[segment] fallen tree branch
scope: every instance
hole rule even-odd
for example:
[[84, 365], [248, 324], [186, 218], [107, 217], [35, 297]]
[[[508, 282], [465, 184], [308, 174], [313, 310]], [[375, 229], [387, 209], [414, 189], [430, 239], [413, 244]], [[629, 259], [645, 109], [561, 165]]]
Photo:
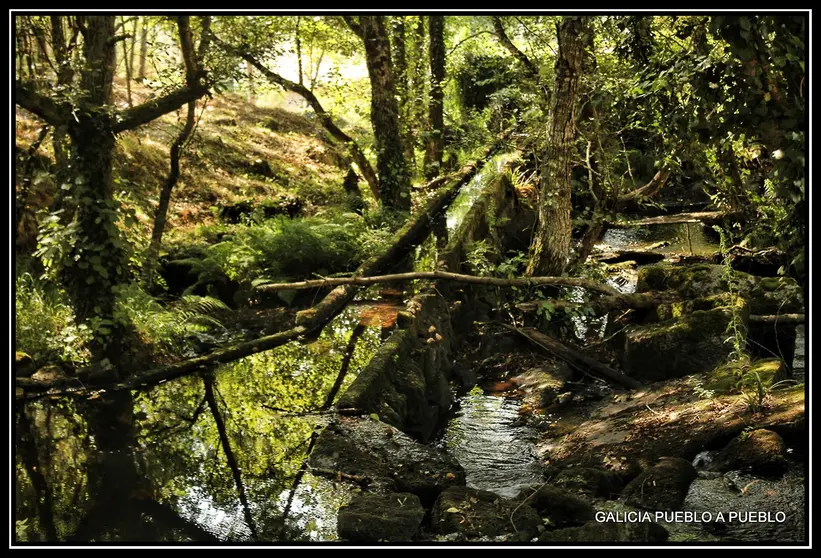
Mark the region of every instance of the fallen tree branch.
[[289, 283], [275, 283], [257, 286], [257, 290], [271, 292], [286, 290], [296, 290], [327, 287], [341, 285], [370, 285], [378, 283], [424, 279], [446, 280], [465, 283], [505, 287], [564, 286], [579, 287], [609, 295], [619, 294], [617, 290], [604, 284], [583, 278], [571, 277], [552, 277], [548, 276], [507, 279], [503, 278], [467, 275], [436, 270], [438, 271], [425, 271], [394, 274], [379, 276], [357, 276], [342, 278], [328, 278]]
[[637, 201], [644, 198], [650, 198], [660, 191], [664, 186], [669, 178], [671, 171], [665, 168], [656, 173], [648, 184], [621, 196], [619, 196], [618, 201], [621, 204]]
[[650, 225], [693, 223], [701, 222], [712, 223], [726, 217], [735, 217], [740, 213], [729, 213], [718, 211], [710, 212], [698, 212], [664, 215], [636, 220], [608, 223], [612, 228], [629, 228]]
[[571, 348], [548, 336], [543, 334], [532, 328], [518, 328], [499, 322], [502, 326], [523, 336], [536, 345], [544, 349], [574, 367], [585, 372], [592, 372], [604, 377], [615, 381], [631, 389], [639, 389], [643, 385], [634, 379], [598, 361]]
[[785, 324], [802, 324], [806, 323], [805, 314], [782, 314], [778, 315], [750, 315], [748, 320], [752, 323]]

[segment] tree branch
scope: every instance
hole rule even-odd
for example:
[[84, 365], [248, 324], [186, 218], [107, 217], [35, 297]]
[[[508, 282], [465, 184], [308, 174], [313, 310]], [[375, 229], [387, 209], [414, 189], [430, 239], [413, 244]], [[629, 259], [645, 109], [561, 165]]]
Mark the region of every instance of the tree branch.
[[296, 290], [347, 285], [371, 285], [377, 283], [412, 280], [417, 279], [435, 279], [494, 286], [507, 287], [564, 286], [579, 287], [609, 295], [615, 295], [619, 294], [617, 290], [604, 284], [583, 278], [567, 277], [533, 277], [508, 279], [493, 277], [476, 276], [440, 271], [421, 271], [378, 276], [317, 279], [291, 283], [276, 283], [258, 286], [258, 290], [268, 292], [287, 290]]
[[208, 87], [199, 81], [194, 85], [178, 89], [162, 97], [148, 101], [133, 108], [120, 112], [120, 118], [112, 127], [113, 133], [119, 133], [136, 128], [181, 107], [189, 102], [200, 98], [208, 93]]
[[492, 19], [496, 36], [502, 44], [525, 68], [538, 83], [540, 78], [538, 69], [528, 57], [519, 49], [515, 45], [509, 38], [505, 31], [500, 16], [493, 16]]
[[63, 108], [52, 100], [40, 94], [25, 87], [17, 81], [15, 84], [15, 103], [23, 108], [36, 115], [52, 126], [57, 127], [66, 122], [65, 113]]
[[648, 184], [621, 196], [617, 199], [619, 203], [626, 203], [636, 201], [642, 198], [650, 198], [660, 191], [665, 185], [671, 173], [670, 169], [664, 168], [655, 174], [653, 178]]
[[363, 37], [362, 30], [360, 23], [356, 20], [354, 20], [352, 16], [342, 16], [344, 20], [352, 31], [361, 38]]

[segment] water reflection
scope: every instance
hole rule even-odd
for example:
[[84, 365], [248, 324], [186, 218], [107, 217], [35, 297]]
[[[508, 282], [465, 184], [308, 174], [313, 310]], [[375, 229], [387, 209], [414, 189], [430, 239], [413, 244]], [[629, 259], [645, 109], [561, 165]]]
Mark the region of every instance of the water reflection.
[[119, 392], [92, 401], [36, 401], [17, 411], [15, 510], [17, 540], [131, 541], [288, 540], [336, 537], [328, 521], [318, 520], [307, 530], [306, 510], [339, 501], [319, 495], [318, 482], [307, 474], [295, 491], [290, 519], [283, 520], [283, 497], [287, 500], [314, 433], [330, 418], [322, 409], [346, 389], [380, 344], [380, 325], [360, 324], [359, 308], [349, 308], [327, 326], [314, 341], [296, 342], [220, 367], [209, 376], [180, 378], [144, 392]]
[[[648, 249], [665, 254], [681, 254], [701, 256], [710, 256], [718, 250], [718, 242], [706, 234], [704, 225], [700, 223], [680, 223], [655, 225], [625, 229], [610, 228], [603, 235], [601, 243], [611, 248], [621, 250], [635, 250]], [[661, 242], [666, 244], [659, 246], [652, 246]]]
[[524, 487], [543, 482], [541, 470], [535, 451], [536, 431], [528, 426], [516, 426], [521, 402], [512, 399], [472, 393], [459, 399], [460, 410], [449, 422], [442, 441], [444, 448], [456, 458], [465, 470], [467, 486], [491, 491], [505, 498], [514, 498]]

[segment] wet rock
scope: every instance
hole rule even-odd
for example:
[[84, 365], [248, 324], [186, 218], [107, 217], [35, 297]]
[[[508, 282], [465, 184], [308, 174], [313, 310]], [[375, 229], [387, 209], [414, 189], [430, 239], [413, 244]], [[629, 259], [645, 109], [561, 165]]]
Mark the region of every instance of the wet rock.
[[14, 372], [16, 377], [29, 377], [37, 371], [36, 365], [31, 356], [24, 352], [16, 351]]
[[628, 504], [647, 509], [669, 511], [680, 510], [685, 499], [690, 485], [697, 477], [697, 472], [690, 462], [681, 458], [663, 458], [658, 464], [644, 472], [630, 482], [625, 488], [622, 494], [622, 499]]
[[465, 483], [465, 471], [454, 458], [438, 449], [416, 442], [400, 431], [383, 422], [367, 418], [353, 418], [343, 417], [327, 427], [318, 438], [310, 459], [311, 467], [335, 473], [339, 472], [369, 479], [368, 486], [413, 493], [419, 497], [424, 505], [429, 506], [444, 489]]
[[565, 489], [604, 498], [613, 498], [620, 493], [624, 485], [618, 474], [614, 472], [591, 467], [571, 467], [561, 470], [552, 483]]
[[719, 471], [742, 470], [748, 470], [754, 473], [771, 476], [777, 476], [783, 474], [787, 469], [788, 465], [785, 457], [786, 449], [784, 441], [778, 433], [766, 429], [759, 429], [747, 433], [743, 433], [731, 441], [716, 457], [711, 465], [711, 469]]
[[452, 487], [442, 492], [432, 508], [431, 526], [434, 531], [441, 534], [460, 533], [467, 537], [495, 537], [505, 534], [514, 533], [522, 540], [529, 540], [536, 535], [542, 522], [539, 516], [532, 507], [525, 505], [520, 506], [518, 501], [505, 500], [492, 492], [464, 487]]
[[417, 534], [425, 514], [425, 511], [417, 495], [406, 493], [379, 494], [367, 493], [355, 496], [349, 505], [339, 510], [337, 522], [338, 535], [341, 539], [351, 542], [394, 542], [411, 541]]
[[[445, 311], [437, 312], [437, 305], [447, 304], [439, 298], [428, 297], [422, 303], [424, 307], [415, 314], [414, 327], [394, 331], [377, 352], [336, 404], [339, 409], [358, 409], [378, 415], [380, 419], [423, 441], [432, 435], [452, 405], [452, 396], [447, 379], [452, 363], [450, 343], [453, 336], [448, 323], [440, 316], [447, 315]], [[429, 339], [437, 339], [428, 332], [432, 324], [443, 341], [427, 343]]]
[[62, 380], [68, 377], [65, 371], [59, 365], [46, 365], [35, 372], [31, 377], [32, 380], [44, 383], [49, 383], [58, 380]]
[[539, 542], [550, 542], [554, 543], [573, 542], [605, 543], [610, 542], [665, 542], [668, 538], [668, 533], [666, 529], [657, 523], [651, 522], [622, 523], [614, 522], [603, 522], [591, 521], [580, 527], [573, 527], [544, 532], [538, 539]]
[[555, 403], [558, 395], [564, 391], [568, 380], [573, 379], [573, 372], [567, 364], [562, 362], [551, 365], [546, 365], [530, 369], [512, 378], [513, 383], [526, 393], [524, 401], [537, 408], [543, 408]]
[[591, 505], [581, 498], [565, 490], [552, 486], [546, 485], [542, 487], [525, 489], [515, 500], [519, 503], [523, 501], [537, 511], [540, 516], [548, 518], [553, 525], [560, 527], [581, 525], [592, 519], [594, 511]]
[[[727, 360], [734, 349], [733, 344], [727, 341], [727, 329], [734, 317], [733, 307], [726, 306], [708, 310], [698, 310], [664, 322], [630, 326], [625, 330], [622, 347], [622, 367], [626, 374], [641, 381], [652, 382], [710, 371]], [[745, 314], [742, 309], [742, 319]]]

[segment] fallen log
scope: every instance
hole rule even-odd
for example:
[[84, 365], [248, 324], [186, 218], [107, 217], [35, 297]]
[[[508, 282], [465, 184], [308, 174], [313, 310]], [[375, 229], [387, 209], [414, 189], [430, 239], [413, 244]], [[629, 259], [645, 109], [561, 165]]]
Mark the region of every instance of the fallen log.
[[782, 314], [778, 315], [750, 315], [748, 320], [752, 323], [781, 324], [802, 324], [806, 323], [805, 314]]
[[630, 228], [643, 226], [673, 224], [695, 223], [699, 222], [714, 223], [724, 218], [737, 216], [741, 213], [730, 213], [718, 211], [704, 212], [683, 213], [650, 217], [642, 219], [609, 223], [609, 226], [616, 228]]
[[642, 384], [626, 375], [588, 356], [583, 354], [532, 328], [517, 328], [501, 322], [502, 326], [523, 336], [536, 345], [544, 349], [574, 367], [584, 372], [591, 372], [617, 382], [631, 389], [641, 389]]
[[268, 291], [295, 290], [327, 287], [341, 285], [369, 285], [381, 283], [419, 279], [446, 280], [465, 283], [505, 287], [565, 286], [579, 287], [609, 295], [618, 294], [617, 290], [605, 284], [583, 278], [571, 277], [531, 277], [507, 279], [503, 278], [469, 275], [436, 270], [438, 271], [426, 271], [402, 273], [378, 276], [357, 276], [338, 278], [328, 278], [289, 283], [275, 283], [257, 286], [258, 291]]

